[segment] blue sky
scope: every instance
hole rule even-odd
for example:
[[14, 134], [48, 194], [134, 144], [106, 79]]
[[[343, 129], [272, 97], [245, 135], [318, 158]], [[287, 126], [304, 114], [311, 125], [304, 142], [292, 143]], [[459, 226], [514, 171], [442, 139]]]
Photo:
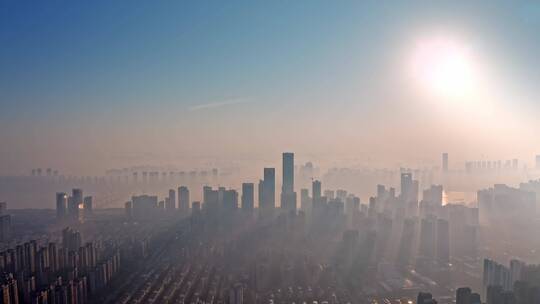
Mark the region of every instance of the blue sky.
[[[108, 133], [109, 139], [89, 141], [107, 158], [106, 145], [127, 137], [135, 127], [145, 139], [161, 134], [172, 135], [166, 130], [183, 131], [205, 137], [222, 130], [222, 124], [247, 118], [245, 125], [238, 125], [221, 138], [234, 141], [238, 131], [259, 123], [291, 124], [278, 119], [308, 121], [319, 115], [342, 116], [342, 128], [349, 131], [354, 121], [377, 119], [383, 108], [402, 97], [388, 88], [396, 87], [401, 61], [408, 44], [423, 35], [439, 31], [458, 36], [488, 58], [503, 81], [512, 83], [524, 98], [512, 102], [540, 113], [535, 101], [540, 74], [537, 61], [540, 53], [540, 5], [532, 2], [456, 1], [270, 1], [1, 1], [0, 10], [0, 125], [5, 132], [0, 139], [7, 145], [0, 155], [15, 165], [0, 169], [15, 172], [34, 160], [47, 161], [31, 153], [17, 153], [22, 150], [39, 148], [40, 138], [47, 137], [58, 146], [64, 140], [75, 140], [78, 134]], [[293, 146], [294, 137], [277, 145]]]

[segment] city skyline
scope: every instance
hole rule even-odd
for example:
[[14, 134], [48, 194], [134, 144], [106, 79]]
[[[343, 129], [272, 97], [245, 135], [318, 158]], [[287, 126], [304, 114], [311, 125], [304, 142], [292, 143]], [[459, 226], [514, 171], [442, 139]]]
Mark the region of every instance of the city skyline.
[[540, 304], [540, 175], [540, 103], [538, 57], [540, 53], [540, 1], [321, 1], [98, 1], [0, 1], [0, 304]]

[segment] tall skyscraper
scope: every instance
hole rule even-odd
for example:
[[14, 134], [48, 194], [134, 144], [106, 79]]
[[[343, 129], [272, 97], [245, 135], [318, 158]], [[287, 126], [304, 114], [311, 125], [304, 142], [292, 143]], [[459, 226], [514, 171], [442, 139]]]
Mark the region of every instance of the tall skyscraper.
[[238, 194], [236, 190], [230, 189], [232, 190], [220, 190], [222, 191], [221, 204], [225, 210], [234, 210], [238, 208]]
[[169, 192], [167, 203], [165, 207], [166, 210], [169, 211], [174, 211], [176, 208], [176, 194], [174, 189], [170, 189]]
[[244, 210], [253, 210], [254, 206], [254, 184], [252, 183], [243, 183], [242, 186], [241, 207]]
[[56, 192], [56, 214], [58, 219], [63, 219], [66, 215], [67, 202], [68, 198], [66, 193], [62, 192], [58, 192], [57, 194]]
[[448, 153], [443, 153], [442, 156], [442, 168], [443, 172], [448, 172]]
[[540, 155], [536, 155], [536, 169], [540, 170]]
[[417, 202], [418, 200], [418, 182], [417, 180], [413, 180], [412, 173], [401, 173], [401, 199], [404, 203]]
[[188, 188], [186, 186], [182, 186], [178, 188], [178, 207], [180, 211], [181, 212], [185, 212], [189, 211], [190, 196]]
[[82, 189], [80, 189], [74, 188], [76, 189], [72, 189], [72, 196], [68, 198], [68, 215], [70, 219], [74, 220], [78, 220], [79, 218], [79, 206], [84, 203], [83, 202], [83, 194]]
[[262, 180], [259, 185], [259, 208], [264, 209], [271, 209], [275, 208], [275, 168], [264, 168], [264, 175]]
[[318, 180], [314, 180], [312, 183], [312, 196], [314, 200], [316, 199], [320, 199], [322, 195], [322, 186], [320, 181]]
[[296, 211], [296, 193], [294, 190], [294, 153], [283, 153], [282, 158], [282, 165], [283, 171], [281, 199], [281, 208], [290, 211]]
[[83, 202], [83, 194], [82, 189], [74, 188], [76, 189], [72, 189], [72, 193], [73, 201], [78, 205], [82, 204]]
[[282, 158], [283, 179], [282, 192], [283, 193], [287, 194], [295, 192], [294, 191], [294, 153], [283, 153]]

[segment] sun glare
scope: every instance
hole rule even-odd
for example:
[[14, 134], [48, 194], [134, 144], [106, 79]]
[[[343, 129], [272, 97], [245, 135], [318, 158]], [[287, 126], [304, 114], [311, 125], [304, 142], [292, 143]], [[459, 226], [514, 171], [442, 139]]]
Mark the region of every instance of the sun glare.
[[465, 45], [449, 39], [437, 38], [438, 39], [425, 40], [418, 43], [414, 50], [412, 60], [412, 72], [415, 80], [424, 90], [428, 89], [429, 93], [441, 98], [458, 99], [462, 100], [469, 99], [474, 96], [477, 88], [477, 69], [475, 66], [475, 61], [470, 51]]

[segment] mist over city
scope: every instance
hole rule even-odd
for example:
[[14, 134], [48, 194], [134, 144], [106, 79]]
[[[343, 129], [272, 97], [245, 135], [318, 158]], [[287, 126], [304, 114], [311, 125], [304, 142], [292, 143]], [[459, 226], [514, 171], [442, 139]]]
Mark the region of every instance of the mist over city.
[[533, 1], [226, 1], [7, 1], [0, 1], [0, 304], [111, 304], [116, 303], [249, 304], [540, 304], [540, 63], [540, 4]]

